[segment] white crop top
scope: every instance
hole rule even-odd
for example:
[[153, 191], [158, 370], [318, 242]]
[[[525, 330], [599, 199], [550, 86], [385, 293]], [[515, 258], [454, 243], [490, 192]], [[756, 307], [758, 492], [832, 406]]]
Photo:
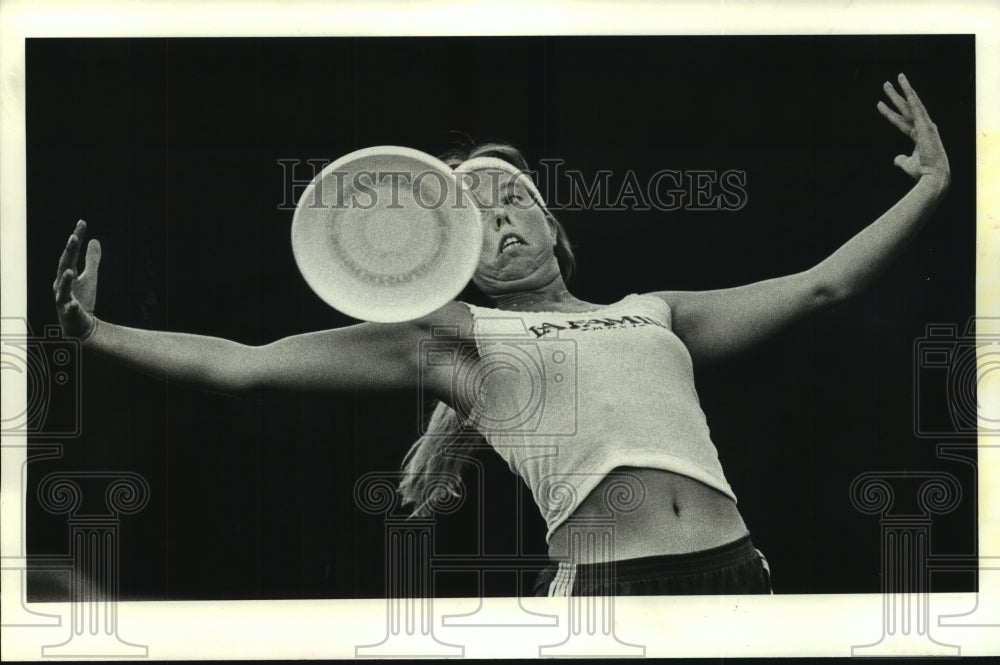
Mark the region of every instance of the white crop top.
[[671, 329], [670, 307], [657, 296], [633, 294], [616, 303], [583, 313], [517, 312], [470, 306], [474, 321], [474, 335], [481, 360], [473, 391], [479, 398], [470, 421], [530, 488], [548, 527], [547, 540], [609, 472], [621, 466], [661, 469], [685, 475], [736, 498], [725, 478], [696, 392], [690, 353]]

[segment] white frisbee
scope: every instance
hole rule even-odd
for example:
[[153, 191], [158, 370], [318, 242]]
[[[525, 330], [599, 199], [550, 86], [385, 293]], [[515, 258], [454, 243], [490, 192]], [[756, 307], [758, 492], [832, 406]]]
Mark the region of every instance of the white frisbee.
[[477, 208], [457, 184], [456, 176], [445, 163], [422, 151], [396, 146], [377, 146], [353, 152], [328, 165], [305, 189], [297, 204], [292, 223], [292, 248], [296, 263], [307, 283], [325, 302], [349, 316], [376, 322], [397, 322], [419, 318], [441, 307], [457, 296], [474, 275], [482, 247], [482, 225]]

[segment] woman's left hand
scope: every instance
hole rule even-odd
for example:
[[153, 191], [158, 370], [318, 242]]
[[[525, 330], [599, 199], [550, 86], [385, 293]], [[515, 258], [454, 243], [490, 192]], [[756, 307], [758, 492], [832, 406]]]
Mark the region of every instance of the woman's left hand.
[[897, 155], [893, 163], [915, 179], [933, 178], [945, 189], [950, 184], [951, 176], [948, 160], [936, 126], [930, 118], [923, 104], [909, 83], [904, 74], [899, 74], [898, 78], [903, 97], [899, 94], [890, 82], [885, 82], [883, 88], [898, 111], [892, 111], [885, 102], [879, 101], [877, 106], [880, 113], [905, 134], [914, 140], [914, 149], [911, 155]]

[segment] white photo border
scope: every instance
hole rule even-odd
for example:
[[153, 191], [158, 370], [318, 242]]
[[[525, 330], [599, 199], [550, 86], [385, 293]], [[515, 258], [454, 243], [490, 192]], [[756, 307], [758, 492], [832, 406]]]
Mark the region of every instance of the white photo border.
[[[465, 2], [317, 2], [245, 3], [214, 0], [158, 2], [60, 2], [49, 0], [6, 0], [0, 7], [0, 112], [0, 208], [3, 317], [23, 316], [26, 311], [25, 224], [25, 39], [31, 37], [280, 36], [665, 34], [688, 35], [975, 34], [977, 117], [977, 317], [1000, 317], [1000, 133], [997, 125], [1000, 106], [1000, 8], [989, 2], [857, 2], [841, 5], [813, 1], [696, 3], [508, 1], [496, 6]], [[877, 641], [882, 629], [882, 598], [879, 594], [751, 597], [619, 598], [615, 604], [616, 635], [623, 641], [645, 646], [645, 656], [706, 657], [779, 656], [852, 656], [852, 647]], [[163, 602], [122, 602], [116, 608], [121, 637], [149, 648], [146, 657], [156, 659], [354, 658], [356, 645], [378, 643], [386, 634], [386, 600], [351, 600]], [[1000, 574], [981, 574], [980, 593], [933, 594], [930, 632], [968, 656], [996, 653], [1000, 627], [937, 626], [937, 616], [990, 608], [1000, 617]], [[465, 657], [537, 657], [538, 645], [557, 643], [566, 625], [549, 628], [434, 628], [441, 642], [464, 645]], [[22, 487], [25, 459], [24, 438], [3, 440], [1, 556], [9, 563], [24, 557], [25, 535]], [[994, 481], [1000, 460], [984, 447], [991, 440], [980, 438], [978, 515], [980, 557], [1000, 557], [1000, 494]], [[67, 637], [68, 604], [31, 605], [33, 611], [64, 617], [60, 626], [4, 628], [2, 659], [40, 660], [43, 645], [56, 644]], [[434, 599], [435, 616], [470, 612], [481, 603], [502, 612], [511, 605], [509, 599]], [[523, 599], [524, 606], [546, 614], [565, 615], [565, 599]], [[3, 401], [25, 402], [25, 384], [4, 378]], [[981, 400], [1000, 404], [1000, 386], [996, 378], [980, 387]], [[22, 603], [17, 589], [4, 584], [1, 599], [5, 612]]]

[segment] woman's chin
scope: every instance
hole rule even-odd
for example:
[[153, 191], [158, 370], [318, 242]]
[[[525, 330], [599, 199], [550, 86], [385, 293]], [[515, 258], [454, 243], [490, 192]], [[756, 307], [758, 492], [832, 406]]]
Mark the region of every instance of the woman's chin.
[[485, 294], [490, 297], [508, 295], [521, 292], [538, 290], [552, 282], [552, 276], [538, 271], [526, 271], [510, 264], [507, 268], [485, 277], [477, 277], [473, 279], [474, 284]]

